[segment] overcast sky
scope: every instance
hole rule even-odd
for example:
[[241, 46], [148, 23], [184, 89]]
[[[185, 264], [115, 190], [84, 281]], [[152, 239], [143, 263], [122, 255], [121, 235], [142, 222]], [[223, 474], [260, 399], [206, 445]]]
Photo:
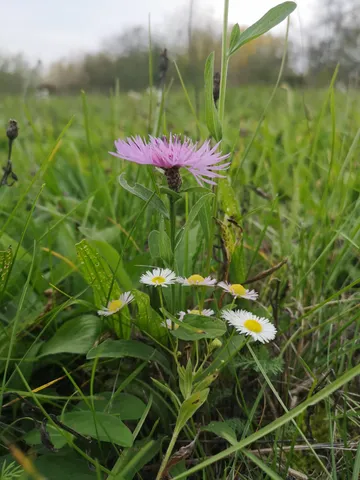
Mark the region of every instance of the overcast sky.
[[[61, 57], [71, 56], [99, 49], [104, 40], [132, 25], [147, 24], [150, 13], [153, 29], [165, 27], [168, 32], [172, 22], [176, 22], [179, 14], [182, 18], [187, 18], [190, 0], [59, 0], [15, 0], [1, 2], [0, 35], [0, 53], [24, 53], [33, 63], [40, 59], [46, 64]], [[248, 25], [254, 22], [270, 9], [278, 4], [282, 0], [230, 0], [230, 22]], [[317, 0], [298, 0], [298, 8], [292, 15], [292, 35], [301, 35], [301, 31], [311, 20], [311, 14]], [[221, 23], [223, 4], [223, 0], [195, 0], [195, 14], [200, 18], [205, 14]], [[276, 31], [280, 33], [284, 30], [285, 21], [283, 26], [277, 27]]]

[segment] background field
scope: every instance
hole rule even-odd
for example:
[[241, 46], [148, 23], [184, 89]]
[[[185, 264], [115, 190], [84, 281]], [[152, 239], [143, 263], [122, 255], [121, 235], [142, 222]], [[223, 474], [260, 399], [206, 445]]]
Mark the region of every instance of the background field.
[[[43, 99], [6, 96], [1, 103], [0, 124], [4, 126], [9, 118], [16, 118], [21, 129], [13, 150], [13, 168], [20, 180], [11, 188], [0, 188], [0, 250], [7, 251], [11, 245], [14, 261], [7, 276], [6, 255], [2, 254], [0, 321], [0, 369], [4, 375], [1, 418], [3, 466], [13, 461], [6, 453], [6, 442], [17, 441], [18, 449], [29, 454], [41, 474], [53, 480], [66, 478], [154, 478], [176, 418], [170, 398], [149, 377], [154, 377], [176, 391], [179, 387], [159, 363], [146, 361], [142, 358], [86, 359], [102, 328], [96, 316], [97, 305], [76, 252], [76, 244], [85, 238], [114, 271], [121, 252], [122, 258], [116, 276], [121, 290], [141, 289], [150, 295], [153, 308], [159, 308], [157, 295], [139, 286], [139, 278], [148, 265], [159, 265], [160, 260], [149, 247], [149, 233], [162, 225], [161, 216], [119, 185], [118, 176], [124, 172], [127, 182], [153, 188], [149, 170], [110, 156], [114, 139], [136, 134], [147, 135], [157, 109], [154, 99], [149, 120], [149, 95], [134, 99], [116, 90], [111, 96], [84, 95]], [[360, 95], [357, 91], [295, 90], [286, 85], [278, 90], [261, 124], [260, 120], [272, 89], [245, 86], [227, 91], [226, 116], [222, 151], [234, 153], [227, 179], [219, 181], [219, 208], [216, 218], [226, 223], [229, 215], [239, 226], [227, 223], [232, 238], [239, 240], [231, 261], [230, 280], [239, 284], [287, 260], [282, 267], [250, 285], [261, 293], [254, 311], [272, 319], [279, 331], [275, 341], [266, 347], [253, 346], [260, 367], [246, 349], [231, 359], [213, 384], [207, 401], [179, 437], [178, 448], [189, 443], [200, 426], [223, 420], [238, 441], [251, 435], [319, 390], [331, 384], [359, 363], [359, 213]], [[359, 447], [359, 376], [295, 418], [298, 426], [313, 448], [312, 452], [291, 421], [285, 423], [244, 449], [187, 478], [234, 479], [287, 478], [314, 478], [357, 479], [360, 467]], [[120, 474], [136, 451], [120, 454], [115, 430], [110, 440], [100, 437], [89, 446], [81, 440], [75, 442], [49, 426], [58, 454], [47, 450], [31, 417], [41, 421], [49, 412], [64, 418], [82, 401], [90, 423], [94, 410], [93, 395], [119, 390], [123, 396], [113, 407], [122, 409], [119, 416], [133, 430], [138, 424], [137, 457], [124, 477]], [[202, 95], [198, 122], [194, 117], [182, 90], [169, 89], [162, 126], [163, 133], [184, 133], [195, 139], [207, 139]], [[215, 222], [206, 203], [187, 233], [177, 254], [178, 274], [204, 271], [209, 253], [203, 221]], [[231, 441], [223, 434], [202, 433], [188, 467], [225, 449]], [[177, 230], [183, 226], [204, 190], [191, 190], [177, 204]], [[211, 260], [211, 275], [221, 280], [223, 255], [217, 248]], [[19, 392], [44, 411], [35, 413], [12, 397], [7, 392]], [[171, 358], [140, 329], [133, 337]], [[1, 163], [6, 165], [7, 141], [4, 128], [0, 136]], [[184, 174], [184, 187], [196, 186], [194, 179]], [[115, 337], [125, 337], [129, 334], [114, 324]], [[79, 422], [69, 422], [75, 430], [88, 434]], [[179, 305], [190, 307], [179, 292]], [[3, 474], [2, 479], [18, 478], [13, 466], [13, 476]], [[215, 223], [217, 245], [222, 234]], [[157, 182], [164, 184], [163, 176], [156, 171]], [[184, 459], [177, 467], [180, 474], [185, 464]], [[261, 452], [260, 458], [249, 452]], [[42, 386], [38, 393], [29, 392]]]

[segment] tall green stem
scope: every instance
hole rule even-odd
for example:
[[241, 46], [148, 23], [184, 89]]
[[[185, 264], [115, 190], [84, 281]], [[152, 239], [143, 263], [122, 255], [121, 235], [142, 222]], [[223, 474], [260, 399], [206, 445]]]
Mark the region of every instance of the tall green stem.
[[224, 13], [223, 22], [222, 45], [221, 68], [220, 88], [219, 97], [219, 119], [223, 129], [224, 118], [225, 114], [225, 103], [226, 91], [227, 75], [229, 58], [228, 57], [227, 50], [228, 24], [229, 0], [224, 0]]
[[[223, 132], [224, 127], [225, 109], [226, 88], [229, 57], [227, 52], [228, 44], [227, 37], [228, 39], [228, 22], [229, 4], [229, 0], [224, 0], [224, 14], [223, 21], [222, 44], [221, 67], [220, 89], [219, 96], [219, 118]], [[206, 268], [206, 274], [210, 274], [210, 269], [213, 245], [214, 244], [215, 226], [214, 222], [212, 220], [210, 230], [209, 241], [207, 253]], [[215, 186], [215, 195], [213, 203], [212, 217], [216, 219], [218, 206], [218, 188]]]
[[160, 480], [166, 467], [174, 447], [179, 434], [180, 433], [176, 427], [175, 429], [170, 442], [168, 448], [164, 457], [157, 475], [156, 480]]
[[[176, 227], [176, 208], [175, 204], [176, 200], [172, 195], [169, 195], [170, 209], [170, 240], [172, 255], [171, 268], [174, 272], [175, 268], [175, 246], [176, 248], [175, 242], [176, 237], [175, 233]], [[172, 307], [174, 313], [175, 311], [175, 286], [172, 286], [171, 292], [172, 296]]]

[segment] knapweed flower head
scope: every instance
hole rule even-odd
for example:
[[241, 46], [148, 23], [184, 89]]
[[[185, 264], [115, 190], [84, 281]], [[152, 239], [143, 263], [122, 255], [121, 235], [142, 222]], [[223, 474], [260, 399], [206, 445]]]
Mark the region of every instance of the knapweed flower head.
[[216, 285], [222, 288], [236, 298], [243, 298], [251, 300], [256, 300], [258, 296], [258, 293], [254, 290], [250, 290], [246, 289], [240, 284], [231, 284], [227, 282], [220, 282]]
[[182, 286], [209, 286], [207, 287], [213, 286], [216, 284], [216, 280], [211, 278], [210, 276], [204, 278], [204, 277], [198, 274], [194, 274], [187, 278], [180, 277], [176, 278], [178, 283], [182, 284]]
[[275, 326], [267, 319], [263, 317], [259, 317], [245, 310], [226, 310], [222, 312], [222, 318], [230, 324], [240, 333], [252, 337], [255, 341], [259, 341], [262, 343], [266, 343], [275, 338], [276, 332]]
[[187, 312], [181, 311], [179, 313], [179, 319], [182, 321], [186, 314], [195, 315], [199, 315], [203, 316], [210, 317], [216, 313], [211, 309], [205, 309], [201, 310], [196, 309], [192, 310], [187, 310]]
[[134, 296], [130, 292], [126, 292], [122, 294], [121, 294], [119, 298], [114, 300], [109, 301], [108, 305], [101, 310], [98, 310], [98, 315], [103, 316], [109, 316], [114, 314], [121, 310], [122, 308], [134, 300]]
[[211, 148], [209, 140], [205, 141], [200, 147], [197, 143], [193, 143], [189, 138], [176, 135], [170, 134], [168, 140], [166, 137], [160, 138], [149, 136], [149, 141], [147, 142], [140, 136], [132, 137], [125, 140], [119, 139], [115, 141], [116, 152], [109, 152], [110, 154], [126, 160], [140, 164], [148, 164], [163, 169], [168, 181], [169, 188], [179, 192], [181, 185], [181, 178], [179, 172], [179, 168], [185, 168], [192, 174], [201, 186], [203, 182], [214, 185], [213, 178], [224, 177], [216, 172], [226, 170], [231, 162], [221, 163], [230, 156], [228, 155], [221, 155], [221, 152], [217, 152], [220, 143]]
[[140, 281], [142, 283], [153, 286], [167, 287], [167, 286], [175, 283], [176, 279], [176, 274], [172, 270], [168, 269], [157, 268], [147, 272], [141, 276]]

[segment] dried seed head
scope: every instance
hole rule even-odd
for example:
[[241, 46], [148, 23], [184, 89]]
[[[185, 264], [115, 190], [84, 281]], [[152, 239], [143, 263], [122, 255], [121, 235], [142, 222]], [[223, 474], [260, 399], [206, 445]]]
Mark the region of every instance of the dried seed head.
[[8, 126], [6, 132], [8, 138], [12, 141], [16, 139], [18, 135], [19, 131], [19, 129], [17, 121], [13, 119], [10, 119], [8, 123]]
[[174, 167], [163, 170], [167, 179], [168, 185], [170, 189], [176, 191], [174, 192], [179, 192], [180, 188], [181, 188], [182, 182], [181, 176], [178, 167]]

